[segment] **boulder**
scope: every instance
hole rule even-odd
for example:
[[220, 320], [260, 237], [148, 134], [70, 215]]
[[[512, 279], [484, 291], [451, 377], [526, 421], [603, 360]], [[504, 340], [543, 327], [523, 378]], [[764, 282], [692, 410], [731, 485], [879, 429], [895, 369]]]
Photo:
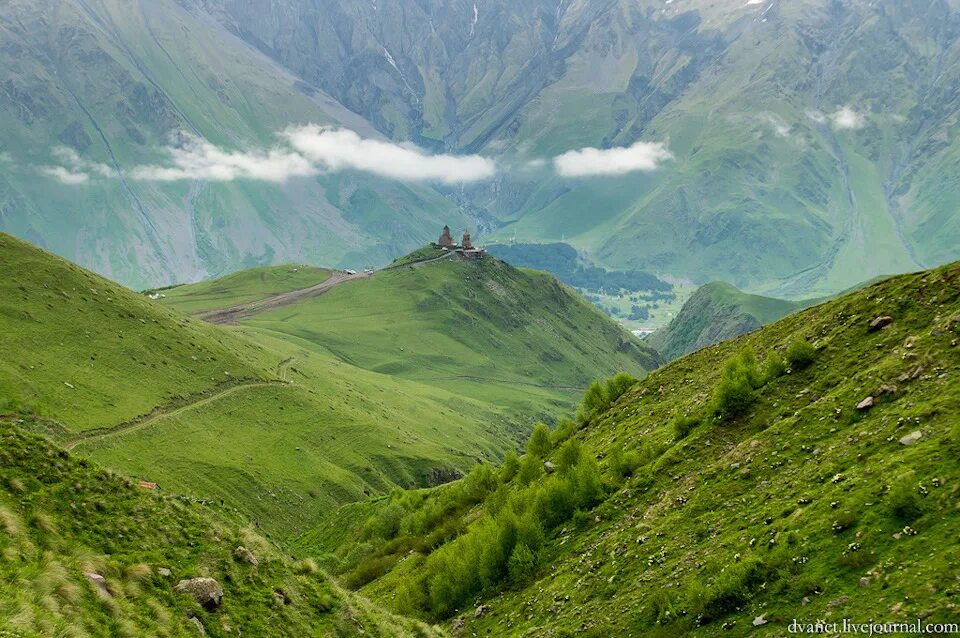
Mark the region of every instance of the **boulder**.
[[859, 579], [859, 583], [858, 583], [860, 587], [868, 587], [870, 583], [870, 578], [865, 576]]
[[878, 316], [871, 320], [868, 325], [868, 332], [875, 332], [880, 330], [888, 326], [894, 322], [893, 318], [889, 316]]
[[755, 626], [761, 626], [767, 624], [768, 621], [765, 618], [765, 614], [757, 617], [752, 621], [752, 625]]
[[555, 466], [552, 462], [548, 461], [546, 461], [543, 465], [544, 469], [547, 474], [551, 474], [555, 472]]
[[876, 393], [877, 395], [895, 394], [897, 391], [897, 387], [893, 385], [883, 384], [878, 389]]
[[874, 396], [868, 396], [856, 405], [856, 410], [867, 410], [873, 407], [875, 403]]
[[258, 560], [251, 551], [243, 546], [238, 546], [233, 553], [235, 557], [251, 565], [256, 566], [259, 564]]
[[163, 577], [167, 578], [171, 576], [172, 575], [172, 571], [168, 568], [164, 567], [161, 567], [157, 569], [158, 574]]
[[216, 609], [221, 604], [223, 596], [223, 589], [215, 579], [207, 577], [200, 577], [196, 578], [180, 580], [173, 590], [178, 593], [183, 593], [191, 595], [200, 605], [209, 610]]
[[480, 618], [484, 616], [490, 609], [490, 607], [486, 605], [479, 605], [475, 610], [474, 618]]
[[911, 433], [901, 438], [899, 441], [902, 445], [909, 446], [913, 444], [922, 438], [922, 432], [918, 430]]
[[109, 599], [112, 597], [107, 586], [105, 579], [102, 575], [91, 572], [84, 572], [84, 575], [91, 584], [96, 594], [103, 599]]

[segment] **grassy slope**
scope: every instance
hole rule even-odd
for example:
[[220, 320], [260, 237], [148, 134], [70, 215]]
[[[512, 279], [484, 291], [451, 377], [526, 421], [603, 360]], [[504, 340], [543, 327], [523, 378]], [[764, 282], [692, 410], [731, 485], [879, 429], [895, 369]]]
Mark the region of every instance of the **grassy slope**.
[[315, 299], [253, 317], [243, 324], [310, 342], [357, 367], [425, 383], [520, 412], [554, 414], [574, 403], [580, 391], [594, 378], [624, 369], [638, 375], [656, 366], [659, 357], [547, 274], [517, 269], [489, 257], [477, 263], [454, 259], [384, 270], [369, 279], [341, 286]]
[[321, 283], [330, 277], [331, 271], [327, 269], [301, 265], [280, 265], [255, 268], [234, 273], [214, 280], [185, 285], [176, 286], [158, 291], [163, 297], [163, 304], [189, 314], [195, 314], [261, 300], [276, 294], [309, 287]]
[[62, 424], [56, 434], [63, 436], [93, 428], [110, 427], [185, 396], [198, 394], [232, 383], [270, 378], [280, 357], [224, 331], [166, 309], [133, 292], [8, 235], [0, 234], [0, 367], [0, 409], [30, 410]]
[[[960, 451], [960, 263], [933, 271], [898, 277], [798, 313], [748, 335], [699, 351], [652, 373], [575, 436], [604, 461], [614, 450], [639, 451], [641, 464], [629, 479], [610, 479], [607, 498], [592, 512], [553, 537], [544, 549], [537, 576], [522, 587], [485, 597], [490, 608], [478, 618], [465, 613], [463, 631], [468, 634], [567, 636], [714, 635], [723, 628], [733, 635], [781, 635], [791, 619], [901, 620], [954, 621], [960, 612], [955, 601], [960, 523], [956, 506]], [[678, 441], [670, 424], [673, 417], [704, 412], [727, 360], [746, 350], [765, 360], [799, 338], [817, 347], [813, 365], [769, 381], [745, 414], [723, 425], [709, 420]], [[389, 591], [418, 561], [412, 560], [368, 589], [389, 602]], [[893, 316], [892, 326], [870, 333], [866, 324], [877, 315]], [[912, 497], [921, 509], [912, 517], [893, 508]], [[869, 394], [878, 397], [872, 410], [857, 410], [857, 404]], [[899, 439], [912, 432], [921, 432], [920, 440], [905, 446]], [[896, 385], [893, 394], [877, 394], [881, 384]], [[755, 628], [752, 621], [761, 615], [768, 624]], [[696, 624], [699, 614], [711, 616], [701, 627]], [[472, 510], [465, 521], [477, 520]]]
[[[434, 629], [382, 613], [367, 602], [339, 589], [328, 577], [306, 564], [293, 564], [271, 544], [222, 509], [143, 491], [128, 481], [80, 460], [5, 420], [0, 423], [0, 626], [18, 636], [198, 636], [190, 617], [198, 617], [210, 637], [243, 634], [263, 636], [433, 636]], [[201, 576], [215, 577], [224, 589], [223, 603], [217, 611], [206, 611], [187, 596], [172, 592], [179, 579]], [[104, 575], [111, 596], [102, 600], [84, 576], [84, 571]], [[259, 562], [256, 568], [233, 557], [233, 551], [239, 544], [251, 549]], [[290, 604], [279, 603], [276, 592], [281, 591]], [[170, 569], [170, 576], [162, 576], [160, 568]]]
[[77, 444], [77, 451], [125, 473], [162, 483], [163, 487], [225, 502], [257, 520], [271, 533], [291, 534], [307, 527], [333, 506], [402, 486], [427, 485], [439, 475], [471, 466], [477, 458], [499, 458], [518, 436], [488, 406], [435, 387], [355, 368], [307, 346], [259, 333], [221, 329], [187, 317], [7, 235], [0, 236], [0, 412], [41, 416], [33, 424], [58, 440]]
[[777, 320], [807, 304], [746, 293], [729, 284], [722, 282], [715, 282], [701, 286], [686, 303], [670, 324], [650, 335], [645, 341], [670, 361], [676, 358], [702, 348], [740, 335]]

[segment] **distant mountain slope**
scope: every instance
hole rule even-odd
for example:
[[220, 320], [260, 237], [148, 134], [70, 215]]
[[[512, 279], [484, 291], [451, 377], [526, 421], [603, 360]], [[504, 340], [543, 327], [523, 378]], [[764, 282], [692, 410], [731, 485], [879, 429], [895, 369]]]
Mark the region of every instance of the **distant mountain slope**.
[[[369, 504], [352, 533], [368, 539], [363, 558], [336, 554], [365, 592], [392, 606], [447, 620], [463, 634], [637, 636], [781, 635], [793, 620], [806, 625], [822, 620], [921, 622], [934, 634], [958, 618], [956, 567], [960, 562], [960, 515], [956, 507], [960, 465], [960, 262], [935, 270], [896, 277], [792, 315], [745, 336], [704, 349], [658, 369], [633, 386], [587, 393], [578, 427], [532, 437], [525, 457], [499, 468], [478, 469], [462, 482], [429, 492], [398, 494]], [[349, 530], [349, 507], [341, 524]]]
[[552, 277], [541, 272], [520, 270], [490, 256], [478, 261], [464, 261], [452, 255], [436, 261], [409, 264], [377, 272], [371, 278], [338, 286], [323, 296], [243, 320], [240, 325], [266, 330], [273, 334], [310, 343], [358, 367], [444, 388], [498, 405], [513, 407], [528, 418], [548, 407], [565, 411], [592, 379], [623, 370], [640, 375], [660, 364], [659, 356]]
[[[910, 271], [956, 259], [960, 224], [950, 203], [957, 200], [956, 86], [960, 80], [960, 7], [949, 0], [899, 0], [801, 1], [617, 0], [608, 2], [427, 0], [423, 2], [195, 0], [227, 28], [299, 76], [320, 87], [394, 138], [442, 148], [505, 155], [507, 167], [496, 181], [456, 194], [469, 210], [483, 210], [509, 225], [493, 233], [498, 240], [567, 241], [609, 267], [650, 271], [705, 282], [719, 278], [742, 287], [775, 284], [784, 295], [833, 294], [879, 274]], [[655, 172], [564, 179], [529, 165], [575, 149], [627, 147], [638, 141], [666, 143], [673, 157]]]
[[[229, 636], [238, 634], [264, 636], [438, 636], [430, 627], [380, 611], [362, 598], [346, 593], [308, 562], [296, 563], [223, 508], [160, 495], [64, 452], [40, 437], [25, 432], [5, 418], [0, 418], [0, 547], [0, 622], [5, 632], [20, 636], [78, 635], [91, 636]], [[223, 591], [218, 607], [209, 609], [174, 589], [180, 581], [200, 577], [213, 578]]]
[[810, 304], [748, 294], [725, 282], [714, 282], [700, 287], [683, 306], [681, 310], [671, 322], [648, 337], [646, 343], [657, 350], [669, 361], [694, 351], [757, 329]]
[[[267, 180], [203, 178], [170, 181], [138, 175], [136, 167], [170, 165], [169, 149], [181, 133], [200, 136], [226, 153], [278, 146], [277, 134], [290, 126], [309, 123], [345, 126], [368, 138], [380, 135], [367, 121], [228, 32], [208, 16], [174, 0], [10, 0], [0, 11], [0, 227], [136, 289], [226, 273], [245, 267], [289, 261], [379, 263], [426, 241], [440, 220], [463, 219], [452, 204], [428, 187], [405, 185], [359, 174], [332, 174], [277, 183]], [[203, 162], [193, 161], [192, 170], [202, 173]]]

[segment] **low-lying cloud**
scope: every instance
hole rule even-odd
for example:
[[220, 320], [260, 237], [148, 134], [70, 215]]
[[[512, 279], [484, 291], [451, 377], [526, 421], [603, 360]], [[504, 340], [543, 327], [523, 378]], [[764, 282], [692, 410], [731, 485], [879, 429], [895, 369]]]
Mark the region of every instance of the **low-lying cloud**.
[[[248, 180], [283, 183], [291, 179], [352, 170], [404, 182], [428, 182], [452, 185], [493, 179], [501, 168], [497, 160], [481, 155], [432, 154], [414, 145], [364, 138], [352, 130], [316, 125], [289, 127], [278, 135], [278, 143], [274, 147], [227, 150], [193, 134], [179, 132], [164, 150], [164, 161], [116, 169], [109, 165], [85, 159], [72, 149], [64, 147], [53, 149], [56, 164], [36, 167], [40, 172], [68, 185], [83, 185], [95, 180], [119, 178], [144, 182], [200, 181], [221, 182]], [[518, 165], [524, 170], [534, 170], [549, 166], [562, 177], [579, 177], [626, 174], [635, 171], [651, 171], [673, 156], [662, 142], [638, 142], [628, 147], [606, 149], [586, 148], [569, 151], [553, 158], [531, 159]]]
[[838, 108], [830, 117], [834, 128], [841, 130], [855, 130], [863, 128], [866, 124], [866, 117], [848, 105]]
[[665, 144], [657, 142], [637, 142], [628, 147], [601, 149], [591, 147], [567, 152], [554, 158], [554, 166], [558, 174], [565, 177], [580, 177], [604, 175], [622, 175], [637, 171], [652, 171], [657, 169], [661, 163], [674, 157]]
[[836, 130], [857, 130], [866, 126], [866, 117], [849, 105], [845, 105], [836, 109], [833, 113], [828, 114], [815, 110], [811, 110], [807, 111], [807, 115], [810, 119], [819, 124], [828, 124]]
[[129, 170], [129, 176], [134, 180], [167, 182], [184, 180], [222, 182], [244, 179], [281, 183], [295, 177], [307, 177], [319, 173], [318, 167], [298, 153], [279, 148], [268, 150], [226, 151], [197, 136], [183, 134], [178, 145], [167, 149], [170, 160], [168, 164], [139, 166]]
[[332, 171], [352, 169], [366, 172], [401, 181], [433, 181], [448, 184], [474, 182], [492, 178], [496, 173], [498, 164], [492, 159], [477, 155], [462, 156], [447, 154], [431, 155], [416, 147], [363, 138], [351, 130], [308, 125], [289, 129], [282, 134], [293, 148], [311, 160]]

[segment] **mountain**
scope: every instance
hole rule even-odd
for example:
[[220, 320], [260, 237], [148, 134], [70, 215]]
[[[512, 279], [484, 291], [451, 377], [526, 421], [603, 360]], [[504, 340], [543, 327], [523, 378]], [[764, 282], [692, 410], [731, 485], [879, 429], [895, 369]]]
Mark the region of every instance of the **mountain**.
[[[175, 636], [230, 636], [238, 632], [266, 636], [438, 636], [429, 626], [383, 612], [361, 598], [345, 592], [310, 561], [295, 562], [224, 509], [187, 499], [162, 496], [72, 455], [5, 418], [0, 418], [0, 523], [3, 558], [0, 562], [0, 622], [6, 631], [25, 636], [65, 635], [116, 636], [160, 635]], [[211, 577], [222, 591], [216, 604], [203, 604], [176, 590], [180, 581]]]
[[[394, 3], [297, 1], [201, 0], [201, 4], [229, 30], [299, 76], [320, 87], [393, 138], [461, 152], [483, 152], [504, 157], [508, 166], [492, 184], [481, 184], [457, 196], [459, 201], [490, 214], [503, 226], [493, 238], [569, 242], [612, 268], [646, 270], [704, 282], [714, 279], [789, 296], [835, 293], [879, 274], [907, 271], [956, 259], [957, 220], [949, 203], [955, 199], [957, 85], [960, 80], [960, 10], [949, 0], [933, 0], [920, 7], [908, 0], [711, 2], [707, 0], [574, 2], [550, 0]], [[529, 166], [581, 148], [629, 147], [638, 142], [665, 144], [671, 155], [654, 171], [567, 178]]]
[[[568, 243], [608, 268], [704, 283], [719, 279], [756, 292], [790, 298], [833, 294], [880, 274], [911, 271], [957, 258], [956, 186], [960, 11], [951, 0], [896, 0], [715, 2], [706, 0], [649, 0], [377, 3], [358, 0], [195, 0], [12, 1], [0, 13], [0, 124], [5, 133], [0, 162], [0, 227], [136, 288], [200, 279], [258, 265], [303, 261], [356, 268], [386, 263], [429, 239], [441, 219], [481, 231], [489, 239]], [[285, 145], [284, 131], [310, 123], [353, 129], [364, 139], [419, 145], [424, 152], [446, 153], [439, 164], [473, 152], [499, 164], [496, 174], [463, 185], [409, 173], [422, 159], [392, 160], [403, 146], [352, 155], [349, 165], [315, 170]]]
[[308, 124], [343, 126], [371, 139], [379, 136], [373, 125], [222, 28], [208, 16], [174, 0], [66, 0], [45, 0], [39, 4], [14, 0], [0, 10], [0, 131], [0, 229], [42, 246], [124, 284], [139, 288], [199, 279], [248, 267], [287, 261], [380, 263], [427, 240], [441, 220], [464, 219], [452, 204], [431, 188], [349, 173], [297, 177], [284, 181], [272, 173], [291, 159], [282, 153], [230, 157], [257, 147], [268, 149], [280, 146], [279, 134], [289, 127]]
[[[346, 508], [304, 539], [307, 548], [343, 574], [341, 578], [385, 605], [434, 620], [445, 619], [458, 633], [482, 635], [750, 635], [782, 632], [793, 621], [806, 625], [883, 617], [893, 622], [945, 623], [957, 618], [955, 566], [960, 557], [955, 541], [960, 525], [955, 505], [960, 411], [960, 262], [934, 270], [896, 277], [802, 311], [739, 338], [699, 350], [637, 380], [615, 378], [588, 390], [575, 422], [532, 434], [523, 458], [512, 457], [499, 468], [478, 466], [463, 480], [434, 490], [403, 493]], [[347, 538], [352, 552], [336, 545]]]
[[652, 334], [646, 339], [646, 343], [657, 350], [669, 361], [699, 349], [733, 338], [760, 328], [812, 303], [796, 302], [744, 293], [732, 285], [722, 282], [713, 282], [698, 288], [670, 323]]

